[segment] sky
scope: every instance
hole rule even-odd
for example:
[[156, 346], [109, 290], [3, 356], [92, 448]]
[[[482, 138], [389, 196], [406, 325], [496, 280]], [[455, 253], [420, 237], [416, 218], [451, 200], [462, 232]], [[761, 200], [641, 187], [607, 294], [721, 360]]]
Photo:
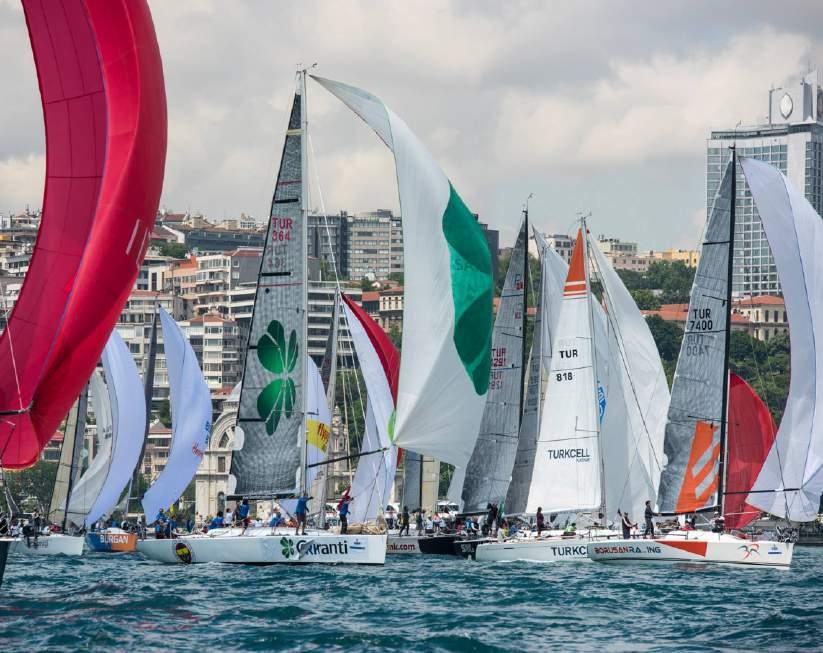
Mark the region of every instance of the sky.
[[[544, 232], [571, 233], [578, 212], [591, 213], [592, 232], [638, 242], [641, 248], [697, 247], [705, 214], [705, 146], [710, 130], [764, 122], [770, 87], [792, 83], [811, 67], [823, 66], [823, 4], [820, 0], [636, 1], [510, 1], [474, 0], [395, 2], [372, 1], [150, 0], [164, 67], [169, 116], [169, 141], [161, 208], [202, 212], [214, 220], [246, 213], [262, 220], [268, 213], [298, 66], [316, 64], [315, 73], [359, 86], [375, 94], [403, 118], [429, 148], [469, 207], [501, 232], [501, 246], [512, 245], [525, 198], [531, 193], [530, 218]], [[308, 100], [312, 155], [312, 207], [329, 212], [399, 208], [392, 156], [372, 132], [325, 90], [309, 81]], [[35, 72], [20, 0], [0, 0], [0, 212], [41, 205], [45, 158], [42, 116]]]

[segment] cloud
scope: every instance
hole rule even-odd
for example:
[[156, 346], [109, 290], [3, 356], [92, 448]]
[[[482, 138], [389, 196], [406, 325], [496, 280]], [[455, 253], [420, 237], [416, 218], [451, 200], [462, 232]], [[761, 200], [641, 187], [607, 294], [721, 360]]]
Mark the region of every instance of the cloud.
[[535, 94], [524, 88], [511, 91], [501, 99], [500, 119], [494, 142], [495, 151], [504, 161], [519, 165], [616, 166], [675, 156], [700, 155], [705, 149], [705, 141], [711, 128], [730, 128], [742, 119], [745, 125], [763, 122], [766, 109], [766, 90], [771, 82], [781, 83], [801, 69], [810, 52], [812, 42], [804, 36], [776, 33], [769, 29], [733, 38], [725, 49], [718, 51], [701, 50], [683, 58], [660, 53], [645, 61], [616, 61], [611, 63], [602, 78], [581, 88], [568, 88], [558, 92]]
[[17, 211], [31, 203], [31, 208], [39, 208], [39, 202], [42, 198], [45, 173], [45, 155], [32, 154], [22, 158], [12, 158], [0, 161], [0, 212]]

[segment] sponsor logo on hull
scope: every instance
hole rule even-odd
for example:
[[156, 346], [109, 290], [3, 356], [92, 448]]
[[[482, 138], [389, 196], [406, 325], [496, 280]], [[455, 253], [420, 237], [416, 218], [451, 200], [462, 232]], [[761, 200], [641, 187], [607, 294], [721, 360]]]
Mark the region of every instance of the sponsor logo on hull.
[[587, 545], [576, 545], [574, 546], [550, 546], [550, 550], [555, 557], [566, 557], [585, 558], [587, 555]]
[[607, 545], [595, 546], [593, 550], [596, 555], [632, 555], [655, 554], [661, 554], [662, 550], [660, 546], [651, 544], [639, 545], [634, 545], [623, 544], [619, 545]]

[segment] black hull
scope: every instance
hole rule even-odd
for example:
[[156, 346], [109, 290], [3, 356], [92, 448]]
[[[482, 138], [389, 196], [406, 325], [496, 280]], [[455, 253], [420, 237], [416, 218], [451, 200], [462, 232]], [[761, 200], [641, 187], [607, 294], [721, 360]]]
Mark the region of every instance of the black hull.
[[2, 585], [3, 578], [7, 561], [8, 555], [12, 541], [8, 539], [2, 539], [0, 542], [0, 585]]
[[442, 535], [440, 536], [427, 536], [419, 538], [418, 544], [420, 549], [420, 553], [426, 555], [454, 555], [454, 544], [457, 538], [453, 535]]
[[460, 539], [455, 541], [453, 545], [453, 553], [458, 556], [472, 560], [476, 559], [476, 551], [479, 544], [498, 541], [490, 538], [477, 538], [475, 539]]

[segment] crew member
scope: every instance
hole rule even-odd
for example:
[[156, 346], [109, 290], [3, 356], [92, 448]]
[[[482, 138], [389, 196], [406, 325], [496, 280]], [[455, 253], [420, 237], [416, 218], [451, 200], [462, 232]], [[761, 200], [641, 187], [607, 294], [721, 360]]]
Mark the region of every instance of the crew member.
[[631, 529], [637, 526], [637, 524], [632, 524], [630, 518], [629, 513], [625, 512], [621, 514], [621, 523], [623, 535], [623, 539], [630, 539], [631, 535]]
[[537, 533], [538, 537], [540, 537], [542, 531], [545, 527], [545, 519], [542, 511], [542, 507], [538, 507], [536, 515], [536, 519]]
[[409, 535], [410, 519], [408, 506], [404, 506], [401, 517], [401, 522], [400, 527], [399, 536], [403, 536], [403, 531], [405, 530], [407, 536]]
[[224, 528], [224, 519], [222, 511], [218, 511], [216, 516], [212, 519], [208, 527], [208, 531], [215, 529]]
[[339, 508], [340, 528], [340, 534], [347, 534], [347, 519], [349, 511], [349, 504], [352, 498], [345, 494], [341, 500]]
[[304, 493], [298, 498], [295, 510], [296, 524], [296, 530], [295, 535], [300, 535], [301, 527], [302, 525], [302, 534], [305, 535], [306, 523], [307, 516], [308, 502], [312, 497], [309, 497]]
[[645, 527], [644, 538], [650, 537], [654, 539], [654, 525], [652, 519], [654, 515], [650, 500], [646, 500], [645, 505], [644, 517], [645, 519]]

